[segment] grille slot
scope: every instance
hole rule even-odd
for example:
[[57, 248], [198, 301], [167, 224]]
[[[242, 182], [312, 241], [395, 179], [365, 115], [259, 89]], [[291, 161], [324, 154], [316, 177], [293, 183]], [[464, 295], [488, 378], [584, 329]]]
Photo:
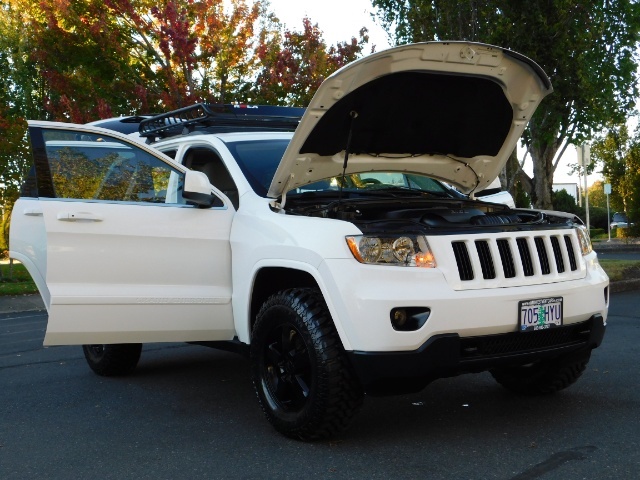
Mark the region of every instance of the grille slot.
[[495, 270], [489, 246], [487, 241], [475, 241], [476, 248], [480, 262], [484, 280], [485, 279], [492, 279], [496, 278]]
[[470, 258], [465, 242], [452, 242], [453, 249], [457, 264], [460, 277], [460, 279], [464, 281], [473, 280], [474, 276]]
[[573, 246], [573, 244], [569, 235], [565, 235], [564, 238], [566, 247], [569, 254], [569, 259], [571, 271], [573, 271], [577, 270], [577, 263], [575, 257]]
[[541, 267], [541, 271], [543, 275], [547, 275], [551, 273], [550, 267], [549, 260], [543, 237], [536, 237], [534, 239]]
[[564, 261], [560, 247], [560, 243], [558, 237], [554, 236], [551, 239], [552, 248], [554, 253], [554, 257], [556, 264], [556, 266], [558, 273], [564, 273], [565, 269]]
[[502, 239], [498, 239], [497, 243], [503, 267], [505, 278], [514, 278], [516, 275], [516, 270], [515, 265], [510, 246], [508, 240]]
[[530, 249], [526, 238], [521, 237], [517, 239], [517, 244], [524, 273], [525, 276], [533, 276], [534, 272]]

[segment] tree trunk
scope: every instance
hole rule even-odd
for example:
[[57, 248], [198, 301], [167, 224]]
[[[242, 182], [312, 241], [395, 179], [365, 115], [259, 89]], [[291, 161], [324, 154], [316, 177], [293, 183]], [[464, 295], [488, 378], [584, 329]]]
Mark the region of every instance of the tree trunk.
[[226, 73], [222, 73], [220, 79], [220, 84], [219, 103], [224, 104], [225, 104], [226, 100], [227, 90], [227, 82], [228, 76]]
[[555, 153], [555, 149], [547, 145], [545, 149], [532, 149], [533, 169], [533, 179], [532, 202], [535, 208], [544, 209], [553, 209], [552, 196], [552, 188], [554, 171], [553, 160]]
[[533, 180], [524, 172], [520, 166], [520, 162], [517, 156], [517, 149], [516, 147], [510, 156], [506, 165], [502, 172], [500, 177], [502, 188], [510, 193], [514, 199], [517, 197], [519, 187], [526, 192], [529, 197], [532, 198], [533, 186]]

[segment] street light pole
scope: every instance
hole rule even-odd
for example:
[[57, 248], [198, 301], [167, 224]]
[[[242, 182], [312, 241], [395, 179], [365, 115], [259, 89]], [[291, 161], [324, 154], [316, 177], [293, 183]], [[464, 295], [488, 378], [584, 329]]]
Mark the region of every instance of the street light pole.
[[610, 213], [609, 200], [609, 196], [611, 193], [611, 185], [610, 183], [606, 183], [605, 185], [604, 183], [604, 192], [606, 196], [607, 204], [607, 215], [608, 237], [608, 242], [612, 241], [611, 240], [611, 220]]
[[[4, 182], [0, 183], [0, 226], [4, 226], [5, 207], [4, 203], [5, 199], [4, 191], [6, 187], [6, 185]], [[2, 231], [0, 231], [1, 235]]]
[[585, 202], [586, 220], [587, 228], [589, 231], [590, 227], [589, 203], [588, 201], [588, 178], [587, 169], [589, 164], [590, 158], [590, 145], [586, 144], [582, 144], [577, 151], [578, 155], [578, 163], [582, 168], [584, 179], [584, 188]]

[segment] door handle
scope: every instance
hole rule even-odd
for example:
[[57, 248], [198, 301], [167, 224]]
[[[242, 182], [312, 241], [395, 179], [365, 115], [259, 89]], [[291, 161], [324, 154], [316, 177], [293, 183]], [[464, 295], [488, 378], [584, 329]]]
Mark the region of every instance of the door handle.
[[24, 210], [23, 214], [26, 216], [43, 216], [43, 211], [39, 209], [32, 208], [28, 208]]
[[72, 222], [79, 221], [85, 221], [100, 222], [104, 219], [100, 216], [90, 212], [59, 212], [57, 215], [57, 220], [62, 221]]

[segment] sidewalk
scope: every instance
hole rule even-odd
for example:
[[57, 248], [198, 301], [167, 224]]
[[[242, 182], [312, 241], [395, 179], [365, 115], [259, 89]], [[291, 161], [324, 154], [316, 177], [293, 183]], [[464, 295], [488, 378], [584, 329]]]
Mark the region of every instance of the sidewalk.
[[0, 296], [0, 314], [45, 310], [45, 307], [39, 294], [31, 294], [29, 295], [7, 296]]
[[640, 239], [630, 239], [626, 241], [621, 239], [613, 238], [609, 241], [605, 240], [600, 240], [592, 242], [593, 247], [596, 252], [603, 251], [609, 252], [613, 250], [620, 252], [640, 252]]
[[[28, 295], [4, 296], [0, 296], [0, 314], [15, 313], [21, 312], [45, 310], [45, 307], [39, 294], [30, 294]], [[0, 259], [0, 264], [9, 264], [9, 259]], [[14, 261], [16, 263], [20, 262]]]

